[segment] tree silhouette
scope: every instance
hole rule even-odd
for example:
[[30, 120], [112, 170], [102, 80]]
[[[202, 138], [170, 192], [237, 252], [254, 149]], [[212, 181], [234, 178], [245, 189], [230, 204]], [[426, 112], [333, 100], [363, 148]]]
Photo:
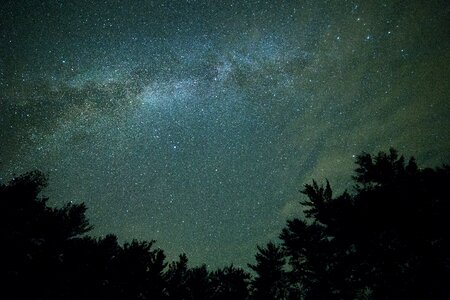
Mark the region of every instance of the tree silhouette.
[[305, 218], [289, 220], [280, 235], [281, 247], [271, 242], [264, 247], [257, 247], [256, 263], [247, 266], [256, 273], [253, 278], [245, 271], [232, 265], [209, 272], [205, 265], [189, 268], [187, 255], [181, 254], [178, 261], [166, 265], [164, 251], [155, 247], [155, 241], [133, 241], [120, 245], [114, 235], [97, 238], [86, 236], [91, 228], [85, 214], [85, 204], [68, 204], [60, 208], [48, 207], [46, 198], [39, 195], [48, 182], [42, 172], [34, 171], [17, 177], [6, 184], [0, 184], [0, 233], [3, 244], [0, 257], [2, 285], [1, 299], [170, 299], [178, 300], [273, 299], [450, 299], [450, 188], [450, 167], [419, 169], [413, 158], [407, 161], [392, 148], [388, 153], [381, 152], [375, 156], [364, 153], [357, 157], [353, 191], [334, 196], [328, 180], [323, 186], [314, 181], [301, 191], [308, 198], [300, 202], [305, 209]]
[[280, 247], [271, 242], [270, 241], [264, 249], [257, 245], [258, 252], [255, 257], [257, 261], [255, 265], [247, 264], [256, 273], [256, 277], [252, 281], [252, 295], [254, 299], [288, 299], [289, 292], [288, 287], [287, 275], [284, 269], [286, 261], [284, 254]]
[[189, 292], [189, 299], [195, 300], [211, 299], [213, 291], [214, 290], [209, 278], [210, 274], [207, 270], [206, 265], [203, 264], [202, 266], [196, 267], [189, 270], [187, 279], [186, 284], [188, 288]]
[[247, 299], [249, 295], [248, 288], [249, 274], [243, 270], [232, 265], [212, 272], [207, 271], [206, 265], [192, 268], [188, 268], [188, 260], [185, 254], [181, 254], [178, 261], [170, 264], [165, 276], [166, 283], [167, 287], [166, 292], [167, 299], [213, 299], [217, 300], [226, 299]]
[[164, 276], [167, 285], [166, 289], [166, 293], [169, 299], [178, 300], [185, 299], [189, 299], [189, 291], [187, 283], [188, 279], [188, 257], [184, 254], [179, 255], [179, 261], [173, 262], [170, 264], [168, 269]]
[[248, 283], [251, 276], [241, 268], [237, 268], [232, 265], [230, 265], [211, 273], [210, 275], [213, 292], [211, 298], [215, 300], [221, 300], [230, 299], [243, 300], [247, 299], [249, 295], [248, 288]]
[[406, 164], [404, 158], [391, 148], [389, 154], [381, 152], [375, 157], [364, 153], [357, 158], [357, 166], [355, 179], [355, 194], [344, 193], [334, 199], [328, 181], [324, 187], [314, 182], [305, 186], [303, 192], [309, 199], [301, 203], [307, 207], [305, 220], [294, 219], [288, 222], [280, 237], [284, 248], [289, 257], [293, 282], [298, 284], [305, 299], [342, 299], [359, 298], [363, 295], [379, 299], [445, 299], [450, 297], [449, 290], [446, 283], [450, 278], [449, 265], [450, 251], [449, 244], [450, 212], [449, 205], [450, 193], [446, 185], [450, 184], [450, 168], [446, 166], [435, 169], [419, 169], [412, 158]]
[[[4, 244], [1, 261], [6, 297], [11, 299], [30, 298], [31, 291], [34, 297], [50, 298], [54, 297], [55, 289], [48, 288], [48, 283], [56, 280], [61, 266], [62, 252], [66, 244], [73, 238], [80, 236], [91, 229], [85, 216], [86, 208], [84, 204], [68, 204], [61, 209], [47, 207], [47, 198], [38, 196], [47, 183], [47, 179], [40, 171], [34, 171], [15, 178], [9, 184], [0, 186], [0, 222], [1, 237]], [[23, 289], [23, 284], [27, 284], [27, 289]]]
[[120, 249], [119, 253], [112, 266], [112, 275], [114, 273], [113, 284], [120, 299], [162, 299], [164, 286], [163, 271], [166, 266], [165, 260], [165, 256], [162, 250], [158, 249], [152, 249], [154, 241], [149, 242], [133, 240], [131, 243], [127, 243]]

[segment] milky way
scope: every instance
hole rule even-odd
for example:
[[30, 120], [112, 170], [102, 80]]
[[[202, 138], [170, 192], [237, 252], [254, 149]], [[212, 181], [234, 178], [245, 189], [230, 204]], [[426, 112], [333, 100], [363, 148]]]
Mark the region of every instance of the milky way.
[[156, 239], [171, 260], [184, 251], [194, 265], [202, 263], [215, 267], [231, 263], [242, 266], [251, 261], [258, 245], [276, 239], [287, 218], [301, 215], [298, 189], [314, 178], [321, 181], [327, 178], [339, 191], [348, 185], [355, 156], [363, 151], [374, 153], [393, 146], [406, 155], [415, 155], [424, 166], [448, 162], [450, 150], [449, 25], [449, 5], [444, 1], [116, 1], [9, 1], [0, 8], [0, 138], [0, 175], [2, 182], [28, 170], [39, 169], [48, 174], [50, 181], [45, 193], [54, 206], [69, 202], [86, 202], [94, 236], [116, 233], [122, 242], [133, 239]]

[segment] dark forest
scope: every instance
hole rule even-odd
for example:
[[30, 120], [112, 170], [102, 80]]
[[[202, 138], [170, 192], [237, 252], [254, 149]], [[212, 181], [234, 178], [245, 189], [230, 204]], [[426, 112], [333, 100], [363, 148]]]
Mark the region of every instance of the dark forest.
[[304, 186], [299, 197], [299, 211], [304, 207], [305, 218], [289, 219], [279, 235], [279, 240], [256, 246], [255, 263], [248, 265], [248, 271], [231, 265], [215, 270], [208, 270], [206, 265], [191, 267], [186, 254], [181, 254], [178, 261], [167, 262], [163, 249], [158, 248], [156, 241], [144, 241], [134, 240], [121, 245], [114, 234], [101, 237], [88, 236], [92, 226], [85, 215], [87, 207], [83, 204], [74, 204], [67, 198], [68, 204], [59, 208], [50, 207], [41, 192], [47, 185], [46, 175], [37, 170], [21, 175], [0, 186], [2, 252], [1, 257], [2, 299], [243, 299], [450, 299], [450, 293], [450, 201], [450, 167], [418, 168], [414, 158], [407, 160], [391, 148], [388, 153], [381, 152], [376, 155], [364, 153], [356, 157], [356, 168], [347, 191], [335, 196], [329, 182], [320, 184], [314, 181]]

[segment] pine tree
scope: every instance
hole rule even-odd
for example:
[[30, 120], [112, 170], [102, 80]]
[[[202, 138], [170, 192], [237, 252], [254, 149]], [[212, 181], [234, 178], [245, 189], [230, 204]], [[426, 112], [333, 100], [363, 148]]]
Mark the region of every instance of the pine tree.
[[252, 294], [254, 299], [288, 299], [288, 287], [287, 274], [284, 269], [286, 261], [282, 249], [278, 246], [271, 242], [269, 242], [265, 248], [257, 246], [258, 252], [255, 257], [256, 261], [256, 265], [248, 264], [248, 266], [257, 274], [251, 283], [252, 287]]

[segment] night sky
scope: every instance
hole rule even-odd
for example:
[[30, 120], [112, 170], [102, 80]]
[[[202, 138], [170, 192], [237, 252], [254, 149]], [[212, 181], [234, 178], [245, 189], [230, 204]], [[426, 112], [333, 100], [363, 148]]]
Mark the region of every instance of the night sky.
[[355, 156], [363, 151], [375, 153], [393, 146], [403, 154], [417, 156], [420, 166], [434, 166], [450, 161], [450, 7], [447, 1], [180, 1], [56, 1], [3, 1], [0, 10], [0, 176], [3, 183], [16, 175], [35, 169], [43, 170], [49, 177], [49, 186], [45, 191], [52, 205], [61, 205], [69, 201], [86, 203], [95, 236], [116, 233], [122, 242], [134, 239], [155, 239], [171, 260], [184, 251], [193, 265], [204, 263], [213, 268], [232, 263], [241, 266], [253, 261], [256, 247], [276, 238], [288, 218], [301, 215], [299, 189], [314, 178], [322, 182], [326, 177], [338, 191], [349, 186]]

